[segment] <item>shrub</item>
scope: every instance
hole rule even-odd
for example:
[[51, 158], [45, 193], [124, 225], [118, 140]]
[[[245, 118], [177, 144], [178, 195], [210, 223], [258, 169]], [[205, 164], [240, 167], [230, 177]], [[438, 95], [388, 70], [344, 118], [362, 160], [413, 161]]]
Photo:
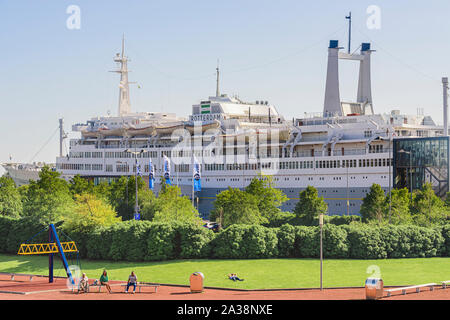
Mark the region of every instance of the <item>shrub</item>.
[[177, 223], [175, 226], [176, 235], [175, 237], [176, 241], [175, 244], [176, 246], [175, 251], [177, 254], [177, 258], [185, 259], [192, 258], [205, 258], [209, 257], [211, 250], [210, 243], [214, 236], [214, 232], [206, 228], [195, 223]]
[[[341, 227], [331, 224], [327, 224], [329, 225], [324, 225], [323, 230], [323, 253], [324, 257], [331, 258], [344, 258], [348, 257], [348, 251], [347, 234], [346, 230]], [[318, 232], [316, 236], [319, 243], [320, 240]]]
[[245, 246], [243, 242], [243, 238], [247, 225], [242, 225], [234, 224], [222, 231], [217, 235], [213, 241], [213, 256], [217, 258], [230, 258], [234, 259], [243, 258], [246, 254]]
[[284, 224], [277, 230], [278, 246], [279, 257], [294, 257], [295, 255], [295, 227], [289, 224]]
[[239, 225], [235, 224], [220, 232], [214, 240], [213, 249], [214, 257], [221, 258], [249, 259], [254, 258], [267, 258], [277, 256], [278, 253], [276, 232], [274, 229], [268, 228], [258, 225]]
[[347, 232], [347, 236], [349, 248], [349, 257], [357, 259], [382, 259], [387, 258], [387, 253], [384, 242], [381, 236], [380, 228], [371, 226], [372, 227], [361, 225], [358, 226], [354, 225], [347, 226], [342, 226]]
[[424, 257], [432, 257], [442, 255], [445, 241], [440, 229], [426, 228], [410, 225], [401, 226], [388, 226], [381, 228], [382, 238], [386, 245], [386, 251], [389, 258], [401, 258]]
[[0, 252], [8, 252], [7, 247], [8, 249], [8, 236], [9, 232], [12, 227], [13, 224], [16, 223], [16, 219], [11, 218], [6, 216], [0, 216]]
[[110, 260], [110, 251], [114, 230], [113, 232], [113, 227], [100, 227], [92, 232], [89, 236], [86, 244], [87, 254], [87, 258], [92, 259], [97, 259]]
[[295, 219], [295, 214], [290, 212], [280, 212], [271, 216], [269, 222], [262, 225], [267, 227], [274, 228], [281, 227], [282, 225], [289, 224], [294, 225]]
[[147, 245], [146, 242], [150, 221], [142, 221], [130, 220], [123, 223], [118, 223], [113, 226], [112, 240], [110, 250], [110, 258], [114, 260], [143, 261], [146, 254]]
[[319, 253], [317, 245], [318, 244], [315, 240], [315, 236], [318, 231], [318, 227], [295, 226], [295, 256], [303, 258], [310, 257], [318, 257]]
[[442, 231], [442, 235], [444, 239], [445, 242], [443, 246], [443, 255], [450, 257], [450, 224], [446, 224], [448, 225], [443, 226]]
[[362, 221], [360, 216], [354, 215], [350, 215], [348, 216], [344, 215], [340, 216], [338, 215], [335, 215], [331, 216], [324, 216], [324, 223], [326, 224], [328, 223], [336, 225], [348, 225], [352, 223], [353, 222], [360, 222]]
[[[324, 225], [323, 230], [323, 256], [329, 258], [346, 258], [348, 255], [347, 232], [341, 227], [329, 224], [330, 225]], [[295, 244], [296, 250], [296, 256], [308, 258], [316, 258], [320, 256], [320, 227], [297, 227], [296, 234], [295, 232], [296, 238]]]
[[6, 249], [8, 253], [17, 253], [18, 250], [21, 244], [26, 242], [33, 243], [44, 243], [48, 242], [48, 224], [40, 220], [35, 217], [24, 217], [24, 218], [13, 220], [7, 238], [7, 244]]
[[174, 229], [171, 224], [167, 223], [151, 223], [148, 234], [147, 239], [147, 254], [144, 259], [150, 261], [155, 260], [167, 260], [175, 258], [175, 233]]

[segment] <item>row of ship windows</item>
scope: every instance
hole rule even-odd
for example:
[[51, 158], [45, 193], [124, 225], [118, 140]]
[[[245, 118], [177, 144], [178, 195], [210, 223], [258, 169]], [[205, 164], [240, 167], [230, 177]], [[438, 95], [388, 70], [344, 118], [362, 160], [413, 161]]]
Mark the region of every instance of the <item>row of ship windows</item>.
[[[141, 153], [137, 154], [137, 158], [155, 158], [166, 156], [170, 158], [172, 157], [176, 158], [181, 157], [192, 157], [192, 151], [184, 151], [168, 150], [159, 152], [157, 151], [145, 151]], [[84, 152], [70, 151], [68, 156], [71, 158], [103, 158], [103, 152]], [[104, 155], [105, 158], [134, 158], [134, 155], [130, 152], [121, 151], [123, 152], [105, 152]], [[204, 150], [202, 151], [194, 151], [194, 154], [198, 157], [206, 157], [211, 156], [210, 150]], [[130, 149], [134, 152], [134, 147]]]
[[70, 170], [89, 171], [102, 171], [103, 169], [103, 164], [74, 164], [58, 163], [57, 165], [57, 169], [66, 170]]
[[315, 161], [315, 168], [314, 165], [314, 161], [300, 161], [278, 162], [257, 163], [251, 164], [252, 163], [238, 164], [203, 164], [205, 171], [214, 171], [237, 170], [247, 170], [270, 169], [278, 169], [282, 170], [291, 169], [310, 169], [343, 168], [366, 167], [381, 167], [392, 166], [392, 160], [385, 158], [380, 158], [376, 159], [363, 159], [355, 160], [357, 159], [347, 160], [321, 160]]
[[[297, 162], [281, 162], [274, 165], [273, 163], [243, 164], [204, 164], [200, 166], [206, 171], [245, 170], [270, 169], [274, 167], [281, 170], [286, 169], [305, 169], [312, 168], [313, 161], [301, 161]], [[103, 164], [82, 164], [58, 163], [56, 168], [64, 170], [88, 170], [103, 171]], [[360, 159], [359, 161], [360, 167], [368, 166], [370, 167], [385, 166], [389, 165], [389, 159]], [[133, 172], [137, 171], [135, 165], [131, 166], [127, 163], [123, 163], [119, 164], [116, 164], [116, 172], [126, 173], [130, 172], [130, 167], [132, 167]], [[330, 161], [316, 161], [316, 168], [330, 168], [330, 166], [340, 162], [340, 160], [334, 160]], [[180, 164], [178, 165], [174, 165], [174, 172], [189, 172], [191, 167], [189, 164]], [[356, 167], [356, 160], [342, 160], [343, 167]], [[113, 164], [105, 164], [105, 172], [113, 172]], [[147, 163], [144, 167], [144, 172], [149, 172], [149, 166]], [[333, 177], [333, 180], [341, 180], [343, 177]], [[362, 179], [368, 179], [368, 176], [363, 176]], [[320, 177], [319, 180], [324, 180], [324, 177]], [[312, 180], [313, 178], [309, 176], [308, 180]], [[287, 182], [290, 178], [284, 178]], [[355, 177], [350, 177], [350, 179], [355, 179]], [[295, 180], [299, 180], [301, 178], [295, 178]], [[336, 168], [340, 168], [339, 164]]]

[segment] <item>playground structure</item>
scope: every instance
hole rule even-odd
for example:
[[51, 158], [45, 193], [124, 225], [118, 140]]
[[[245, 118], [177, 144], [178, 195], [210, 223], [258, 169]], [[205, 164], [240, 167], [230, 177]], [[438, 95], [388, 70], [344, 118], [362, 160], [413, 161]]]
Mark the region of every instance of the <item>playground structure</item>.
[[[50, 224], [48, 228], [48, 237], [49, 241], [48, 243], [25, 243], [21, 244], [18, 251], [17, 255], [24, 255], [47, 254], [49, 255], [49, 283], [53, 283], [54, 279], [54, 254], [59, 254], [61, 259], [68, 278], [71, 284], [75, 286], [75, 281], [72, 273], [69, 267], [65, 253], [73, 252], [77, 254], [77, 262], [78, 266], [80, 265], [79, 260], [78, 250], [74, 241], [60, 242], [59, 237], [56, 231], [56, 228], [54, 224]], [[26, 242], [30, 241], [41, 233], [47, 229], [47, 227], [30, 238]]]

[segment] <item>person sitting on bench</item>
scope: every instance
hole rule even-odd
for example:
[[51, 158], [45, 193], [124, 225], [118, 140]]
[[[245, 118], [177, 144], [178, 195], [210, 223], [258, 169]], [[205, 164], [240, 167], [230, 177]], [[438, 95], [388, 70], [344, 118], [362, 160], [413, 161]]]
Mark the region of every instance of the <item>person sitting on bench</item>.
[[137, 281], [137, 277], [134, 272], [135, 271], [132, 271], [130, 276], [129, 276], [126, 288], [126, 292], [127, 294], [130, 286], [133, 286], [133, 291], [132, 293], [134, 294], [136, 289]]
[[89, 285], [88, 280], [88, 276], [87, 278], [86, 273], [83, 273], [79, 283], [79, 286], [78, 293], [88, 292]]
[[105, 270], [104, 270], [102, 275], [101, 276], [99, 280], [100, 280], [100, 284], [105, 286], [107, 289], [110, 294], [111, 292], [111, 288], [109, 284], [108, 283], [109, 279], [108, 281], [107, 271]]
[[228, 274], [229, 279], [235, 281], [244, 281], [244, 279], [241, 279], [236, 276], [238, 275], [233, 273], [229, 275]]

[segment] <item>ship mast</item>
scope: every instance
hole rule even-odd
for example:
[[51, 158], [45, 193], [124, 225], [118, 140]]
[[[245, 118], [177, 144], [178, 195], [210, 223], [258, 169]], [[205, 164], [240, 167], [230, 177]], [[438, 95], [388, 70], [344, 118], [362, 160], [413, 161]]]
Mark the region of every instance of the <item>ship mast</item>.
[[219, 97], [220, 96], [219, 85], [219, 60], [217, 61], [216, 74], [216, 97]]
[[63, 145], [64, 139], [68, 138], [67, 137], [67, 135], [64, 131], [63, 124], [63, 118], [60, 118], [59, 121], [59, 156], [62, 157], [63, 157]]
[[348, 52], [350, 55], [351, 45], [351, 12], [349, 12], [349, 15], [345, 17], [345, 18], [349, 20], [349, 26], [348, 43]]
[[117, 63], [120, 63], [120, 69], [112, 71], [110, 72], [120, 73], [119, 96], [118, 116], [123, 116], [131, 112], [129, 89], [128, 73], [129, 71], [127, 67], [128, 58], [124, 54], [124, 35], [122, 41], [122, 49], [121, 54], [117, 53], [113, 60]]

